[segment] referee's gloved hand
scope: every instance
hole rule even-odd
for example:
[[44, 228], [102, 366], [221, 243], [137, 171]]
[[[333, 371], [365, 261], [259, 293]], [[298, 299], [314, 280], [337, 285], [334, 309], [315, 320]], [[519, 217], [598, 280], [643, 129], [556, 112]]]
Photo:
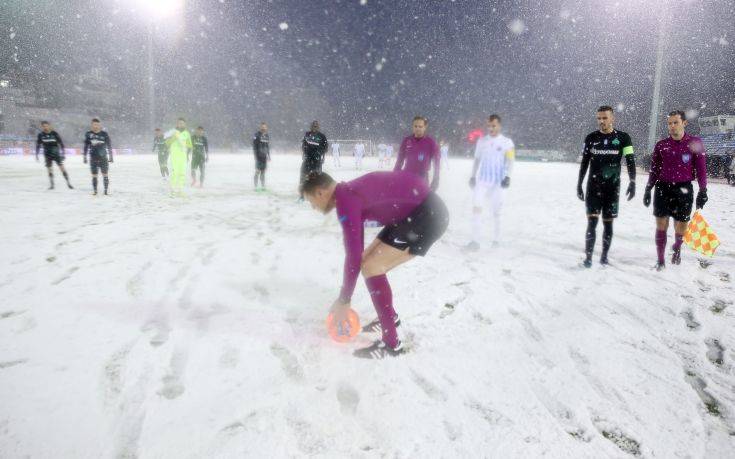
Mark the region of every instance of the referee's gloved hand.
[[577, 188], [577, 197], [582, 201], [584, 201], [584, 192], [581, 183], [578, 183]]
[[696, 200], [696, 208], [699, 209], [703, 208], [706, 203], [708, 200], [707, 191], [705, 187], [704, 189], [700, 189], [697, 195]]
[[470, 178], [469, 182], [469, 186], [472, 188], [474, 188], [476, 184], [476, 179], [474, 176]]
[[650, 186], [646, 186], [643, 198], [643, 202], [646, 207], [650, 206], [651, 200], [651, 188]]
[[501, 187], [504, 188], [508, 188], [510, 185], [510, 177], [506, 176], [502, 181], [501, 183]]
[[635, 196], [636, 188], [635, 182], [630, 181], [628, 188], [626, 192], [628, 201], [632, 200]]

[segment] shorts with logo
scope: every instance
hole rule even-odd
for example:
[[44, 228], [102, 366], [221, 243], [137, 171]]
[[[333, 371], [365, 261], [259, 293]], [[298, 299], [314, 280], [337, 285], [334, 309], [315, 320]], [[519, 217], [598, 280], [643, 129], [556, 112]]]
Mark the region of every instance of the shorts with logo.
[[619, 179], [615, 181], [595, 180], [588, 180], [585, 200], [587, 215], [598, 215], [601, 213], [603, 219], [612, 219], [618, 216], [620, 185]]
[[653, 200], [653, 212], [655, 217], [671, 217], [680, 222], [689, 222], [694, 200], [692, 182], [686, 182], [671, 183], [667, 182], [658, 182], [656, 185]]
[[107, 156], [102, 155], [90, 154], [90, 167], [92, 175], [97, 175], [99, 170], [104, 174], [108, 174], [109, 165]]
[[422, 203], [417, 206], [406, 218], [398, 222], [387, 225], [381, 230], [377, 237], [382, 242], [403, 251], [407, 249], [411, 255], [425, 256], [430, 248], [446, 231], [449, 221], [449, 213], [445, 204], [437, 194], [430, 192]]
[[50, 168], [54, 162], [59, 166], [63, 165], [64, 160], [64, 156], [63, 156], [57, 151], [53, 151], [48, 153], [44, 153], [45, 165], [48, 168]]

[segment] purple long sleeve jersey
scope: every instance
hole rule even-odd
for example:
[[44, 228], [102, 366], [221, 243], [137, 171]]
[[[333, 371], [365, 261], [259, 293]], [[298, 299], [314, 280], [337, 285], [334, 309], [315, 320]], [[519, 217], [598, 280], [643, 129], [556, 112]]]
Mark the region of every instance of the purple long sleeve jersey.
[[706, 189], [707, 185], [706, 168], [706, 153], [700, 138], [685, 133], [682, 139], [678, 141], [670, 137], [657, 142], [653, 154], [648, 186], [652, 187], [658, 182], [676, 183], [681, 182], [690, 182], [696, 178], [700, 189]]
[[425, 200], [430, 190], [424, 179], [412, 173], [401, 171], [395, 172], [371, 172], [351, 181], [338, 183], [335, 190], [336, 210], [339, 221], [342, 227], [345, 251], [343, 282], [339, 297], [342, 302], [350, 302], [361, 269], [362, 253], [364, 249], [364, 220], [376, 221], [383, 225], [399, 222], [404, 219], [420, 204]]
[[418, 138], [412, 135], [407, 137], [403, 140], [399, 149], [394, 171], [398, 171], [403, 170], [420, 176], [428, 180], [428, 173], [432, 163], [434, 167], [434, 172], [432, 184], [438, 183], [440, 170], [440, 161], [441, 157], [438, 145], [432, 137], [426, 136]]

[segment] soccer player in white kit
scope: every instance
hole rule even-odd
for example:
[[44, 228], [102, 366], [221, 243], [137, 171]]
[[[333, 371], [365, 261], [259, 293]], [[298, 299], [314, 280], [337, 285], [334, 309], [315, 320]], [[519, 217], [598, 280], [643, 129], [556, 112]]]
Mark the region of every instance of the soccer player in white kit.
[[365, 145], [361, 143], [356, 143], [354, 149], [354, 154], [357, 170], [361, 169], [362, 164], [362, 160], [364, 156], [365, 150]]
[[448, 170], [449, 169], [448, 164], [449, 166], [448, 158], [449, 160], [449, 148], [446, 142], [442, 141], [440, 144], [441, 162], [444, 168]]
[[515, 149], [513, 141], [501, 134], [501, 117], [493, 113], [487, 120], [487, 134], [477, 140], [475, 151], [475, 157], [472, 175], [470, 179], [470, 187], [474, 189], [472, 227], [472, 240], [467, 246], [467, 250], [476, 251], [480, 248], [481, 222], [482, 209], [488, 206], [494, 223], [493, 246], [499, 244], [500, 234], [500, 214], [503, 202], [504, 188], [508, 188], [510, 184], [510, 178], [515, 157]]
[[333, 160], [335, 167], [340, 167], [340, 144], [338, 143], [333, 143], [332, 146], [332, 152]]

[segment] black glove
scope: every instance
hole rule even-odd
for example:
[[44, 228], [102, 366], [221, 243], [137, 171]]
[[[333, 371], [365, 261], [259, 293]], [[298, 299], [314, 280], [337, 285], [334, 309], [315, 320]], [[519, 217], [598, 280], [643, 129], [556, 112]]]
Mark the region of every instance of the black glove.
[[577, 197], [582, 201], [584, 201], [584, 192], [581, 183], [578, 183], [577, 188]]
[[501, 183], [501, 187], [504, 188], [508, 188], [510, 185], [510, 177], [506, 176], [502, 181]]
[[471, 177], [469, 181], [469, 186], [472, 188], [474, 188], [476, 184], [476, 179], [475, 177]]
[[633, 199], [635, 195], [636, 187], [635, 182], [630, 181], [627, 191], [626, 190], [627, 200], [629, 201]]
[[643, 202], [646, 207], [650, 206], [651, 200], [651, 188], [650, 186], [646, 186], [643, 198]]
[[708, 200], [707, 192], [706, 188], [704, 189], [699, 189], [699, 191], [696, 198], [696, 208], [699, 209], [703, 208], [706, 203]]
[[86, 155], [83, 160], [83, 163], [86, 164], [87, 164], [88, 161]]

